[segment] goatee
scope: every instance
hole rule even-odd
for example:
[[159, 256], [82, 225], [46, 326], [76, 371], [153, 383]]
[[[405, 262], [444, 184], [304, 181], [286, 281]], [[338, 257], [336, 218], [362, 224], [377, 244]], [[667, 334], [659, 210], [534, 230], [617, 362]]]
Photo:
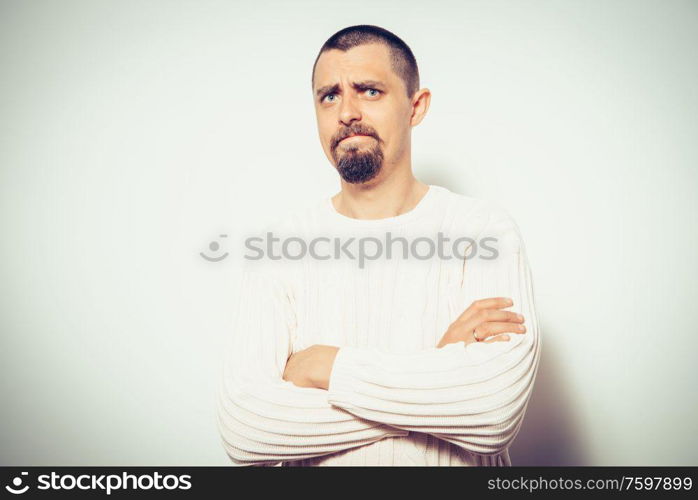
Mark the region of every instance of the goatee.
[[356, 184], [366, 182], [374, 178], [380, 171], [383, 161], [383, 154], [380, 146], [375, 146], [367, 151], [361, 151], [357, 148], [353, 148], [346, 150], [343, 156], [337, 161], [335, 151], [335, 161], [337, 170], [344, 181], [352, 184]]

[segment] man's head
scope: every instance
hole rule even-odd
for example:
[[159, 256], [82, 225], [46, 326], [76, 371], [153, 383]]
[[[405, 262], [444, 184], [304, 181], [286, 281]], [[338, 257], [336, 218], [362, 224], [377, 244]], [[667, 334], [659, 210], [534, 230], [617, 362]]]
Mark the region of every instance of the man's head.
[[409, 47], [397, 36], [377, 26], [361, 25], [346, 28], [331, 36], [321, 48], [313, 66], [312, 85], [320, 139], [326, 155], [346, 182], [354, 184], [368, 182], [382, 174], [386, 175], [399, 165], [409, 165], [411, 127], [419, 123], [425, 114], [429, 104], [430, 94], [427, 89], [419, 89], [419, 76], [416, 61]]

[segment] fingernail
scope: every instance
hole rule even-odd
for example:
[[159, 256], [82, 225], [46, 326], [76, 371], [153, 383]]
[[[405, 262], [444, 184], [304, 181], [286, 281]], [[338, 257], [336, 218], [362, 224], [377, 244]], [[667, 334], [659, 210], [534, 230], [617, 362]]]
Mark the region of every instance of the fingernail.
[[517, 314], [517, 318], [520, 320], [523, 320], [524, 319], [522, 315], [521, 314]]

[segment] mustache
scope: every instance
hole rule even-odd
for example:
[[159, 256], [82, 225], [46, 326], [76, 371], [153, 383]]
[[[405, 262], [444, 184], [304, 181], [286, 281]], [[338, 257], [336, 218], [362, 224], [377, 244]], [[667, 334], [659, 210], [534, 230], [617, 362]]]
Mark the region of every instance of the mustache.
[[347, 127], [342, 129], [333, 136], [331, 143], [331, 147], [333, 150], [337, 147], [338, 143], [347, 137], [354, 135], [363, 135], [370, 136], [376, 139], [377, 141], [382, 142], [378, 134], [372, 128], [362, 124], [356, 124], [355, 126]]

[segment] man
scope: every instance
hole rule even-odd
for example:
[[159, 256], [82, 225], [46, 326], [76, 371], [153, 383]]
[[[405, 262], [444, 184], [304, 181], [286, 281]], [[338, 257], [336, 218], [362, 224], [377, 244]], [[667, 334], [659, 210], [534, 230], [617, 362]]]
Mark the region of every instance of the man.
[[[320, 140], [326, 155], [341, 176], [341, 192], [277, 221], [271, 242], [287, 236], [307, 253], [284, 256], [270, 255], [246, 262], [233, 334], [226, 352], [217, 408], [218, 425], [227, 454], [235, 465], [435, 465], [494, 466], [511, 465], [508, 448], [520, 429], [537, 372], [541, 345], [534, 306], [531, 274], [518, 227], [506, 211], [489, 202], [418, 181], [411, 172], [411, 129], [422, 121], [429, 107], [430, 91], [420, 87], [416, 61], [409, 47], [395, 35], [377, 26], [360, 25], [340, 30], [323, 45], [313, 67], [312, 86]], [[338, 243], [360, 242], [360, 261]], [[438, 256], [431, 250], [426, 257], [416, 242], [434, 251], [438, 239], [440, 244]], [[465, 243], [470, 255], [457, 251], [455, 241]], [[453, 242], [452, 252], [444, 252], [443, 241]]]

